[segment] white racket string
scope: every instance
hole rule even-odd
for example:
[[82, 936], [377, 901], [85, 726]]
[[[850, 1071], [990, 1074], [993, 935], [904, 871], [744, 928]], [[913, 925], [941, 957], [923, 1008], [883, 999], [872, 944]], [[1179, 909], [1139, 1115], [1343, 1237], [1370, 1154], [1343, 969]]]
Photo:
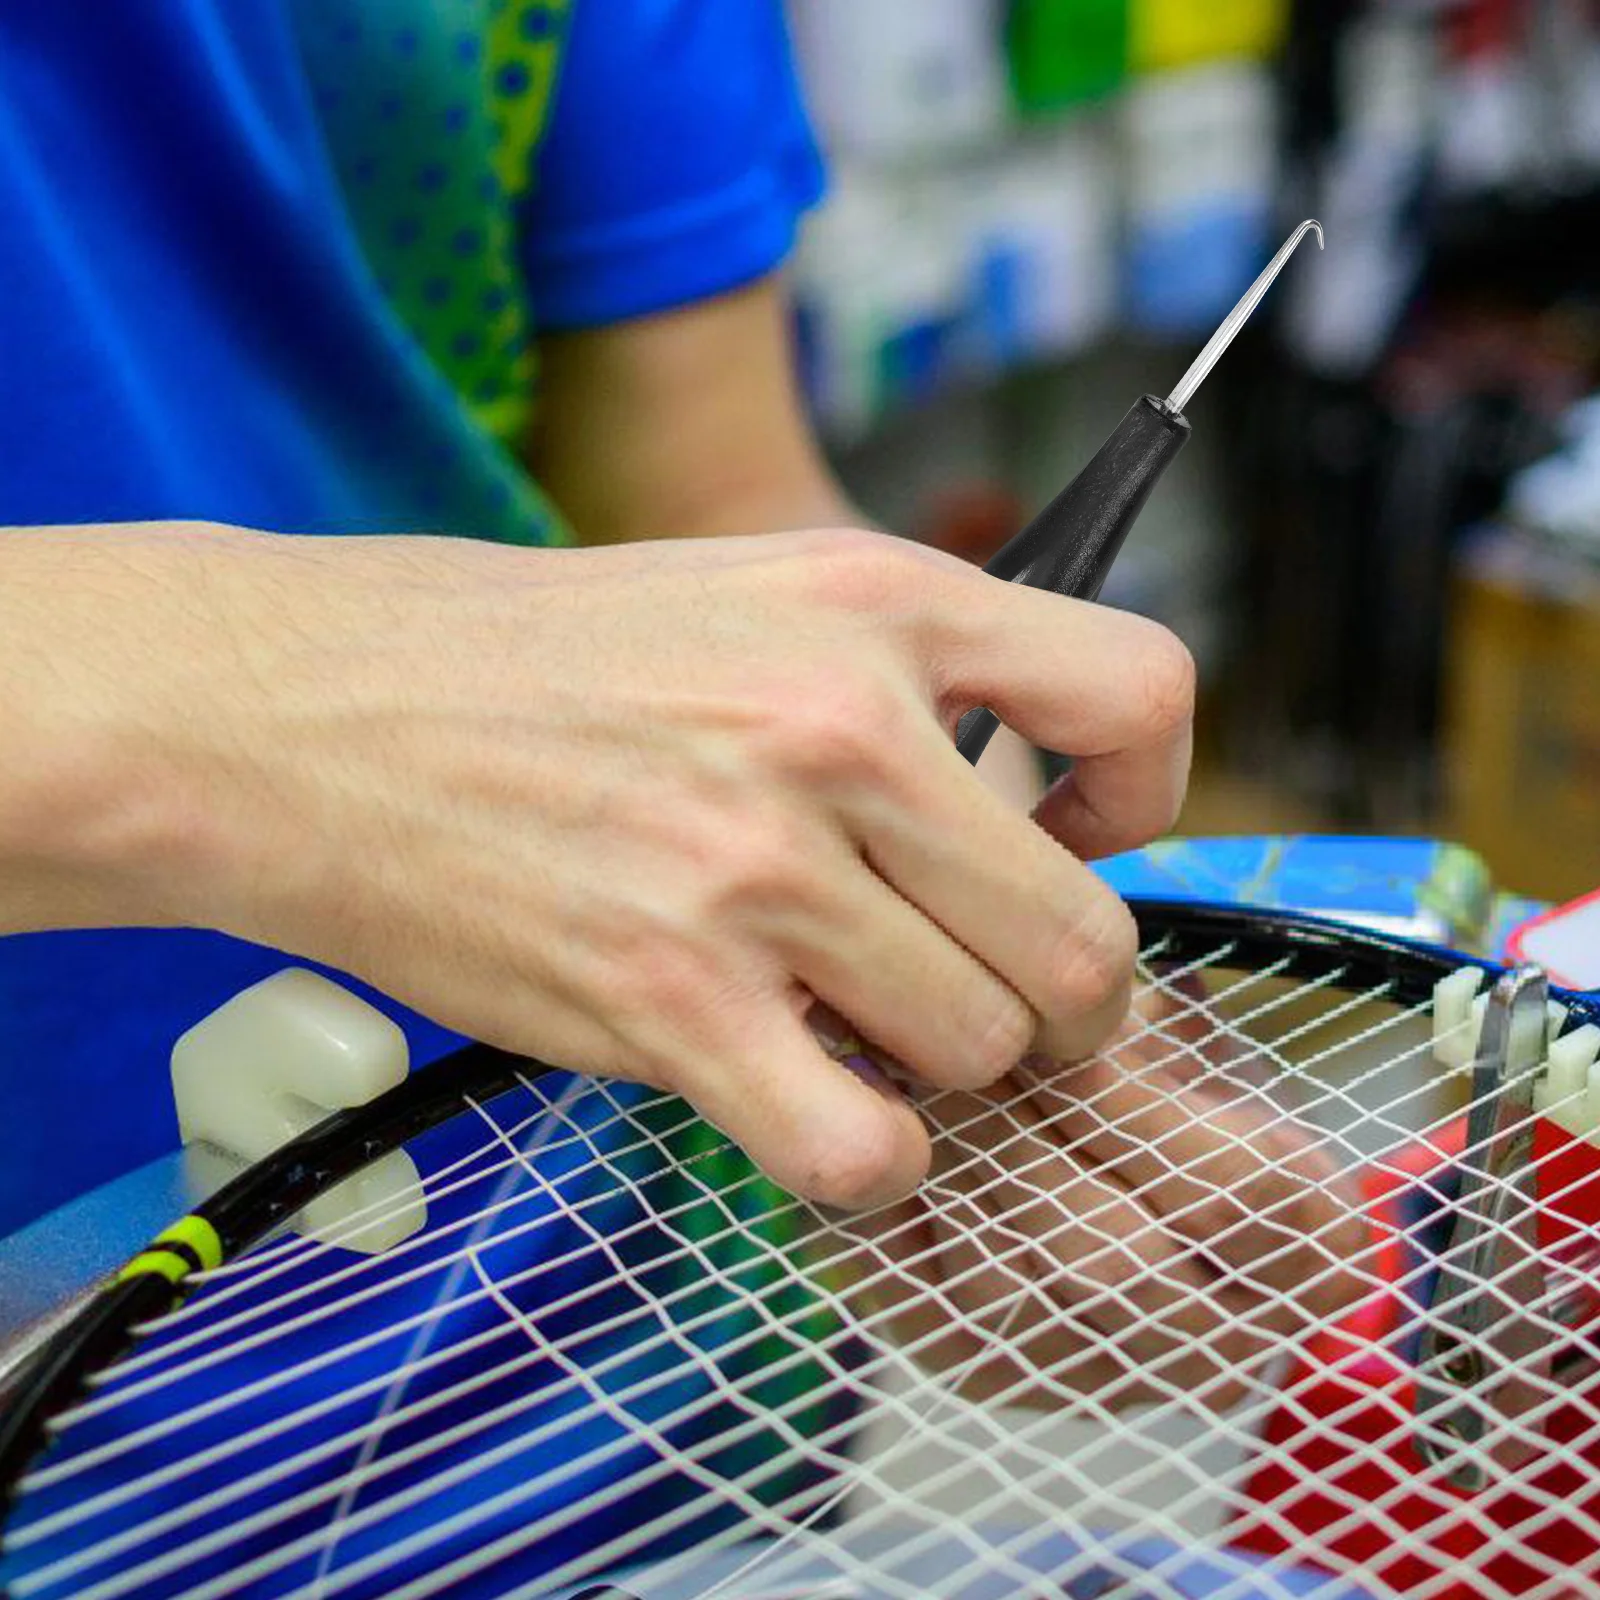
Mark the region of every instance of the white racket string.
[[[615, 1541], [611, 1545], [570, 1565], [555, 1576], [566, 1582], [601, 1569], [629, 1552], [623, 1542]], [[443, 1585], [434, 1583], [436, 1575], [404, 1592], [419, 1594], [441, 1592], [442, 1586], [461, 1578], [512, 1547], [508, 1544], [494, 1555], [481, 1552], [452, 1566], [443, 1577]], [[1050, 1419], [1042, 1416], [1032, 1428], [1022, 1424], [1014, 1433], [1003, 1436], [1006, 1447], [1021, 1450], [1029, 1431], [1042, 1432], [1049, 1426]], [[1008, 1499], [1020, 1495], [1027, 1499], [1027, 1480], [1019, 1480], [1013, 1476], [1005, 1480], [1004, 1490]], [[875, 1464], [869, 1462], [855, 1464], [854, 1470], [858, 1478], [870, 1481], [877, 1477]], [[663, 1518], [649, 1529], [650, 1536], [669, 1534], [672, 1530], [672, 1518]], [[1059, 1514], [1059, 1505], [1035, 1501], [1033, 1509], [1047, 1517]], [[1092, 1480], [1085, 1475], [1078, 1484], [1079, 1491], [1091, 1497], [1095, 1494]], [[792, 1500], [779, 1507], [786, 1517], [793, 1516], [799, 1508], [796, 1501]], [[994, 1547], [971, 1542], [971, 1549], [987, 1558]], [[908, 1541], [899, 1554], [914, 1550], [914, 1541]], [[973, 1414], [986, 1424], [989, 1420], [980, 1410]], [[1059, 1464], [1047, 1456], [1044, 1463], [1052, 1468]], [[849, 1424], [833, 1431], [839, 1434], [848, 1433]], [[895, 1593], [916, 1591], [896, 1588]], [[540, 1531], [546, 1534], [551, 1530], [546, 1528]]]
[[[194, 1285], [219, 1283], [246, 1273], [253, 1284], [299, 1265], [303, 1259], [325, 1255], [338, 1243], [356, 1235], [375, 1222], [388, 1220], [418, 1196], [436, 1199], [446, 1197], [463, 1184], [491, 1176], [513, 1163], [503, 1158], [491, 1171], [474, 1173], [457, 1182], [448, 1182], [455, 1174], [502, 1148], [497, 1140], [490, 1140], [409, 1185], [398, 1202], [390, 1196], [351, 1210], [343, 1223], [324, 1237], [303, 1236], [292, 1232], [256, 1247], [247, 1256], [193, 1273]], [[182, 1322], [191, 1307], [186, 1303], [143, 1327], [153, 1330]], [[538, 1108], [526, 1114], [526, 1123], [537, 1122], [544, 1112]], [[214, 1299], [224, 1298], [225, 1290], [215, 1290]], [[568, 1080], [570, 1074], [556, 1073], [551, 1076]], [[626, 1114], [618, 1110], [616, 1117], [620, 1121]]]
[[[261, 1487], [266, 1478], [260, 1476], [244, 1480], [230, 1491], [219, 1491], [210, 1497], [187, 1506], [183, 1513], [171, 1516], [166, 1523], [157, 1522], [146, 1525], [140, 1532], [146, 1535], [162, 1532], [179, 1521], [200, 1512], [208, 1511], [226, 1499], [235, 1498]], [[338, 1453], [362, 1436], [359, 1431], [337, 1437], [303, 1456], [291, 1458], [272, 1470], [268, 1477], [278, 1477], [309, 1464], [317, 1458]], [[122, 1540], [99, 1547], [74, 1562], [70, 1570], [81, 1570], [91, 1556], [95, 1560], [123, 1551], [136, 1540], [126, 1537]], [[507, 1407], [482, 1419], [482, 1425], [487, 1426], [534, 1403], [530, 1400], [519, 1407]], [[21, 1542], [56, 1530], [54, 1526], [26, 1526]], [[454, 1397], [452, 1390], [423, 1403], [423, 1410]], [[78, 1509], [78, 1514], [89, 1516], [104, 1508], [92, 1502]], [[296, 1503], [291, 1509], [301, 1509], [311, 1501], [307, 1499]], [[480, 1378], [472, 1382], [474, 1387], [487, 1379]], [[259, 1531], [259, 1526], [245, 1531]]]
[[[562, 1075], [530, 1080], [491, 1103], [462, 1105], [488, 1134], [445, 1142], [409, 1198], [386, 1197], [319, 1241], [275, 1238], [213, 1272], [52, 1426], [55, 1445], [24, 1481], [3, 1551], [41, 1558], [5, 1581], [17, 1597], [434, 1595], [505, 1577], [495, 1595], [545, 1596], [644, 1560], [651, 1584], [745, 1600], [853, 1583], [862, 1597], [1068, 1592], [1069, 1579], [1183, 1600], [1195, 1559], [1219, 1551], [1207, 1600], [1256, 1600], [1320, 1567], [1332, 1591], [1360, 1582], [1375, 1600], [1468, 1600], [1555, 1600], [1581, 1600], [1562, 1541], [1600, 1542], [1600, 1345], [1581, 1325], [1600, 1308], [1600, 1251], [1540, 1246], [1536, 1287], [1512, 1275], [1529, 1242], [1515, 1206], [1483, 1216], [1476, 1243], [1440, 1232], [1458, 1208], [1452, 1173], [1477, 1169], [1558, 1105], [1469, 1142], [1460, 1122], [1471, 1066], [1435, 1066], [1428, 1004], [1394, 1005], [1389, 982], [1351, 987], [1339, 963], [1300, 980], [1292, 952], [1254, 972], [1225, 942], [1155, 973], [1169, 943], [1144, 952], [1149, 1011], [1098, 1062], [1050, 1073], [1028, 1064], [988, 1096], [905, 1088], [934, 1132], [935, 1167], [914, 1202], [844, 1219], [780, 1194], [676, 1101]], [[1518, 1401], [1493, 1413], [1498, 1491], [1464, 1495], [1447, 1460], [1418, 1461], [1410, 1372], [1418, 1329], [1448, 1317], [1459, 1346], [1495, 1373], [1507, 1328], [1561, 1353], [1566, 1367], [1518, 1362]], [[382, 1255], [352, 1258], [336, 1245], [420, 1195], [443, 1210], [422, 1233]], [[1355, 1284], [1393, 1310], [1362, 1333], [1337, 1333], [1298, 1303], [1333, 1283]], [[1530, 1162], [1542, 1216], [1594, 1182], [1554, 1145]], [[1369, 1210], [1362, 1252], [1350, 1255], [1344, 1175], [1358, 1169], [1405, 1208]], [[1500, 1265], [1447, 1294], [1439, 1271], [1498, 1243]], [[1308, 1438], [1348, 1452], [1338, 1470], [1310, 1465]], [[1228, 1554], [1227, 1530], [1258, 1530], [1250, 1563]], [[1296, 1227], [1310, 1192], [1328, 1198], [1317, 1227]], [[1308, 1545], [1305, 1496], [1321, 1507]], [[531, 1575], [515, 1558], [549, 1548]]]
[[98, 1592], [100, 1591], [95, 1591]]
[[[942, 1529], [931, 1525], [920, 1533], [902, 1541], [896, 1546], [895, 1559], [899, 1565], [911, 1560], [942, 1537]], [[753, 1556], [747, 1566], [760, 1559], [766, 1582], [787, 1580], [791, 1575], [780, 1557], [769, 1549], [758, 1558]], [[978, 1551], [982, 1568], [987, 1568], [991, 1554], [1004, 1555], [1009, 1547], [1020, 1548], [1038, 1535], [1029, 1532], [997, 1545], [979, 1546]], [[1024, 1426], [1009, 1435], [997, 1431], [992, 1442], [1006, 1447], [1008, 1454], [1025, 1453], [1024, 1443], [1027, 1430]], [[937, 1488], [944, 1482], [953, 1482], [971, 1469], [962, 1463], [924, 1480], [922, 1489]], [[991, 1473], [1009, 1501], [1017, 1495], [1019, 1482], [1014, 1475], [1002, 1477], [996, 1471]], [[1034, 1507], [1047, 1521], [1058, 1509], [1047, 1501]], [[917, 1435], [909, 1431], [899, 1448], [904, 1451], [921, 1442]], [[857, 1517], [855, 1526], [858, 1531], [868, 1526], [872, 1519], [871, 1512]], [[932, 1415], [925, 1412], [919, 1419], [922, 1430], [927, 1430]], [[792, 1517], [796, 1508], [790, 1505], [780, 1505], [777, 1509]], [[805, 1552], [796, 1552], [790, 1562], [791, 1567], [805, 1558]], [[946, 1390], [939, 1390], [939, 1398], [947, 1403], [953, 1398]], [[781, 1543], [792, 1544], [796, 1541], [792, 1529]], [[964, 1577], [966, 1569], [962, 1568], [949, 1575], [956, 1579]], [[881, 1456], [874, 1464], [874, 1472], [881, 1471], [883, 1460]], [[1131, 1566], [1122, 1575], [1133, 1576]], [[972, 1360], [982, 1359], [980, 1351]], [[859, 1485], [852, 1487], [859, 1493]]]
[[[28, 1481], [35, 1486], [46, 1485], [55, 1480], [51, 1473], [51, 1469], [46, 1469]], [[346, 1356], [358, 1349], [364, 1347], [365, 1341], [360, 1344], [351, 1344], [339, 1347], [332, 1353], [335, 1357]], [[179, 1413], [162, 1425], [166, 1431], [182, 1424], [185, 1418]], [[74, 1459], [96, 1465], [105, 1457], [91, 1454]], [[291, 1369], [279, 1377], [284, 1381], [302, 1375], [303, 1369]], [[135, 1442], [143, 1444], [160, 1434], [144, 1434], [135, 1436]], [[1026, 1168], [1020, 1168], [1013, 1171], [1011, 1175], [1012, 1179], [1021, 1179], [1026, 1177]], [[697, 1200], [688, 1202], [683, 1206], [675, 1209], [680, 1211], [688, 1209], [699, 1202]], [[1086, 1225], [1092, 1223], [1093, 1217], [1091, 1212], [1081, 1218]], [[575, 1252], [559, 1259], [564, 1263], [569, 1262]], [[729, 1232], [738, 1232], [739, 1223], [733, 1223]], [[564, 1303], [556, 1302], [557, 1307]]]
[[[240, 1285], [233, 1293], [300, 1265], [304, 1259], [328, 1254], [341, 1240], [354, 1236], [375, 1222], [386, 1221], [406, 1208], [416, 1194], [435, 1199], [446, 1197], [464, 1185], [494, 1174], [513, 1164], [508, 1156], [488, 1170], [447, 1185], [441, 1181], [500, 1147], [493, 1139], [409, 1188], [401, 1197], [376, 1201], [351, 1212], [347, 1221], [324, 1240], [292, 1236], [261, 1247], [236, 1261], [193, 1274], [191, 1281], [197, 1286], [248, 1273], [249, 1285]], [[162, 1331], [202, 1313], [192, 1300], [138, 1330], [142, 1334]], [[1164, 985], [1198, 970], [1216, 958], [1216, 952], [1179, 967], [1158, 982]], [[344, 1269], [345, 1276], [372, 1269], [379, 1264], [375, 1258], [364, 1258]], [[1141, 961], [1146, 964], [1158, 958], [1164, 945], [1159, 940], [1141, 953]], [[609, 1121], [619, 1123], [626, 1121], [630, 1107], [614, 1105]], [[524, 1077], [523, 1085], [537, 1097], [545, 1093]], [[213, 1308], [225, 1292], [216, 1290], [210, 1300]], [[1262, 974], [1248, 974], [1244, 982], [1256, 981]], [[470, 1226], [475, 1219], [469, 1217], [457, 1226]], [[535, 1111], [526, 1120], [533, 1121], [542, 1113]], [[693, 1114], [686, 1111], [685, 1122], [693, 1120]], [[396, 1249], [385, 1253], [391, 1259]]]
[[[414, 1592], [437, 1592], [496, 1558], [499, 1547], [487, 1547], [470, 1560], [442, 1569], [429, 1580]], [[493, 1503], [455, 1519], [450, 1531], [455, 1532], [532, 1496], [539, 1488], [539, 1484], [528, 1484]], [[396, 1560], [426, 1546], [426, 1541], [403, 1548], [393, 1549], [371, 1560], [358, 1570], [353, 1568], [341, 1575], [341, 1582], [352, 1583], [381, 1571], [387, 1561]], [[674, 1519], [667, 1518], [651, 1526], [650, 1533], [671, 1533]], [[560, 1518], [538, 1526], [537, 1531], [543, 1537], [559, 1530]], [[633, 1492], [640, 1486], [638, 1479], [618, 1486], [616, 1494]], [[678, 1452], [661, 1468], [668, 1471], [673, 1463], [682, 1464], [685, 1452]], [[827, 1444], [827, 1440], [812, 1435], [807, 1452]], [[833, 1431], [842, 1436], [850, 1432], [850, 1425]], [[748, 1426], [757, 1430], [763, 1425], [759, 1418]], [[719, 1448], [729, 1436], [725, 1435], [713, 1443]], [[190, 1600], [199, 1600], [204, 1591], [195, 1591]], [[607, 1559], [617, 1552], [608, 1550], [600, 1553]], [[593, 1509], [593, 1501], [585, 1503], [584, 1511]], [[696, 1512], [691, 1507], [683, 1516], [693, 1516]], [[259, 1576], [259, 1571], [252, 1568], [251, 1576]], [[785, 1510], [792, 1513], [795, 1508], [791, 1505]]]
[[[71, 1409], [56, 1420], [58, 1429], [99, 1414], [107, 1406], [137, 1399], [150, 1392], [147, 1384], [125, 1384], [128, 1375], [164, 1362], [174, 1354], [205, 1344], [257, 1321], [268, 1325], [254, 1342], [280, 1338], [305, 1326], [301, 1319], [282, 1320], [285, 1308], [315, 1291], [321, 1282], [296, 1287], [258, 1306], [248, 1306], [228, 1317], [168, 1343], [156, 1341], [148, 1351], [125, 1358], [96, 1377], [94, 1387], [104, 1389], [117, 1385], [115, 1393]], [[345, 1298], [322, 1301], [315, 1310], [315, 1317], [333, 1317], [379, 1294], [401, 1288], [428, 1274], [438, 1263], [432, 1259], [406, 1272], [374, 1270], [430, 1240], [424, 1238], [405, 1242], [384, 1258], [365, 1257], [332, 1277], [334, 1283], [368, 1276], [379, 1280]], [[194, 1361], [167, 1368], [160, 1376], [175, 1382], [192, 1376], [208, 1359], [223, 1359], [253, 1347], [251, 1339], [243, 1339]], [[623, 1152], [595, 1153], [584, 1166], [562, 1176], [564, 1182], [577, 1183]], [[1180, 1058], [1188, 1046], [1151, 1062], [1140, 1070], [1152, 1073]], [[502, 1236], [502, 1240], [537, 1231], [548, 1220], [540, 1217]], [[1128, 1047], [1151, 1035], [1155, 1029], [1148, 1023], [1128, 1040]], [[444, 1231], [458, 1231], [481, 1220], [482, 1211]], [[641, 1132], [631, 1148], [640, 1150], [650, 1143], [650, 1135]], [[679, 1128], [692, 1125], [697, 1119], [684, 1107]], [[968, 1118], [968, 1125], [979, 1125], [989, 1113], [987, 1109]], [[1262, 1016], [1287, 1002], [1281, 999], [1259, 1009]], [[1083, 1101], [1088, 1110], [1112, 1088]], [[604, 1204], [610, 1197], [602, 1194], [593, 1203]], [[952, 1139], [960, 1132], [960, 1127], [947, 1130]], [[1261, 975], [1253, 974], [1245, 982], [1256, 981]]]
[[[800, 1545], [802, 1536], [813, 1528], [818, 1520], [838, 1509], [858, 1488], [846, 1473], [839, 1487], [808, 1510], [786, 1518], [770, 1547], [760, 1555], [753, 1555], [707, 1593], [708, 1600], [726, 1593], [729, 1586], [750, 1575], [759, 1566], [781, 1561], [784, 1551]], [[916, 1414], [916, 1428], [907, 1427], [904, 1438], [877, 1459], [876, 1470], [881, 1472], [885, 1464], [908, 1453], [921, 1437], [933, 1430], [938, 1414], [959, 1411], [955, 1398], [967, 1380], [987, 1358], [987, 1351], [979, 1344], [970, 1357], [947, 1370], [944, 1383], [935, 1389], [925, 1408], [910, 1407]], [[1005, 1340], [1024, 1303], [1019, 1297], [1005, 1316], [994, 1337]]]
[[[475, 1174], [453, 1185], [442, 1181], [497, 1148], [497, 1141], [490, 1141], [409, 1187], [400, 1197], [387, 1197], [351, 1211], [341, 1225], [320, 1239], [291, 1235], [258, 1248], [247, 1257], [193, 1273], [191, 1281], [197, 1286], [248, 1273], [252, 1285], [267, 1277], [299, 1266], [306, 1259], [324, 1255], [346, 1239], [353, 1237], [376, 1222], [384, 1222], [406, 1209], [417, 1194], [434, 1199], [447, 1197], [465, 1182], [471, 1182], [512, 1165], [510, 1158], [503, 1159], [487, 1174]], [[166, 1329], [196, 1314], [192, 1303], [187, 1303], [138, 1330], [142, 1333]], [[1148, 962], [1158, 958], [1163, 945], [1159, 941], [1141, 953], [1141, 961]], [[1202, 957], [1168, 977], [1180, 976], [1204, 965], [1211, 957]], [[355, 1263], [350, 1272], [372, 1267], [371, 1259]], [[615, 1121], [625, 1120], [627, 1111], [619, 1107], [613, 1114]]]
[[[333, 1453], [333, 1446], [344, 1446], [362, 1437], [359, 1431], [318, 1448], [316, 1452], [318, 1456]], [[296, 1457], [284, 1462], [279, 1470], [274, 1472], [274, 1476], [304, 1466], [309, 1457]], [[218, 1497], [214, 1496], [208, 1501], [202, 1501], [189, 1505], [185, 1514], [191, 1516], [202, 1509], [209, 1510]], [[166, 1524], [149, 1524], [142, 1530], [146, 1533], [165, 1531], [165, 1527], [180, 1519], [174, 1517]], [[509, 1409], [484, 1417], [481, 1425], [486, 1426], [510, 1413]], [[243, 1492], [259, 1487], [260, 1480], [247, 1480], [237, 1488]], [[301, 1499], [289, 1506], [287, 1510], [300, 1510], [312, 1502], [308, 1499]], [[92, 1503], [78, 1508], [78, 1515], [88, 1515], [99, 1508]], [[37, 1531], [30, 1525], [21, 1530], [25, 1539], [34, 1535]], [[74, 1560], [72, 1570], [80, 1570], [88, 1563], [86, 1559]], [[261, 1524], [254, 1524], [241, 1531], [251, 1533], [261, 1531]], [[121, 1542], [112, 1553], [127, 1548], [127, 1542]], [[96, 1551], [85, 1554], [92, 1554], [97, 1559], [106, 1552]], [[427, 1453], [423, 1451], [414, 1453], [406, 1459], [415, 1459], [417, 1454]], [[325, 1488], [320, 1495], [331, 1492]], [[525, 1402], [524, 1409], [533, 1402]], [[545, 1398], [542, 1394], [534, 1399]]]
[[[452, 1234], [468, 1232], [494, 1214], [488, 1207], [400, 1242], [380, 1255], [362, 1255], [331, 1271], [236, 1312], [232, 1318], [209, 1320], [189, 1338], [167, 1337], [150, 1353], [131, 1356], [97, 1378], [100, 1384], [249, 1323], [280, 1316], [285, 1308], [329, 1286], [368, 1276], [390, 1276], [394, 1263]], [[515, 1170], [515, 1161], [505, 1157], [438, 1189], [428, 1180], [407, 1187], [399, 1198], [387, 1198], [351, 1212], [348, 1220], [324, 1239], [295, 1240], [306, 1248], [285, 1258], [269, 1246], [268, 1267], [261, 1273], [242, 1276], [254, 1253], [214, 1270], [218, 1276], [227, 1270], [235, 1280], [206, 1297], [212, 1306], [260, 1288], [260, 1284], [329, 1254], [343, 1259], [336, 1241], [349, 1238], [408, 1209], [417, 1195], [435, 1203], [457, 1192]], [[140, 1326], [135, 1332], [148, 1340], [195, 1320], [203, 1307], [193, 1298], [162, 1318]], [[548, 1112], [543, 1088], [524, 1078], [522, 1086], [541, 1107], [523, 1118], [523, 1125], [537, 1125]], [[628, 1107], [617, 1105], [596, 1132], [627, 1124]], [[503, 1147], [492, 1138], [471, 1153], [474, 1161]], [[529, 1202], [531, 1195], [513, 1195], [499, 1203], [506, 1211]], [[697, 1120], [686, 1105], [679, 1127], [686, 1128]], [[196, 1287], [212, 1282], [212, 1274], [196, 1274]], [[575, 1132], [551, 1151], [579, 1141], [580, 1135]], [[470, 1111], [476, 1102], [464, 1097], [462, 1111]], [[641, 1136], [634, 1143], [640, 1148], [646, 1142]], [[466, 1160], [451, 1164], [457, 1170]]]
[[[502, 1202], [530, 1167], [530, 1157], [550, 1148], [567, 1111], [585, 1093], [581, 1080], [574, 1078], [567, 1081], [546, 1112], [528, 1122], [527, 1138], [510, 1137], [474, 1099], [466, 1099], [474, 1112], [490, 1126], [492, 1142], [508, 1150], [510, 1156], [489, 1203], [480, 1214], [467, 1241], [468, 1260], [474, 1273], [480, 1272], [474, 1248], [482, 1240]], [[338, 1531], [347, 1518], [362, 1475], [386, 1438], [386, 1426], [402, 1400], [417, 1362], [425, 1356], [440, 1326], [435, 1322], [417, 1330], [393, 1379], [382, 1395], [375, 1418], [368, 1427], [351, 1468], [346, 1473], [340, 1496], [330, 1515], [330, 1533], [319, 1555], [316, 1584], [318, 1594], [338, 1549]], [[456, 1266], [446, 1276], [435, 1300], [447, 1300], [453, 1295], [464, 1270]]]
[[[254, 1306], [234, 1318], [228, 1318], [217, 1325], [210, 1326], [203, 1336], [195, 1335], [195, 1342], [234, 1330], [238, 1326], [268, 1317], [277, 1318], [282, 1314], [283, 1307], [294, 1299], [302, 1298], [316, 1285], [310, 1285], [258, 1306]], [[132, 1357], [102, 1373], [98, 1383], [104, 1386], [114, 1379], [120, 1378], [130, 1371], [136, 1371], [141, 1366], [161, 1360], [175, 1351], [188, 1346], [175, 1341], [171, 1344], [155, 1349], [144, 1357]], [[355, 1275], [366, 1274], [380, 1264], [369, 1257], [357, 1262], [336, 1276], [336, 1280], [344, 1280]], [[1190, 1050], [1194, 1050], [1195, 1045], [1188, 1045], [1168, 1056], [1155, 1059], [1144, 1067], [1144, 1072], [1154, 1072]], [[1155, 1022], [1142, 1027], [1128, 1041], [1128, 1045], [1133, 1045], [1143, 1038], [1159, 1032], [1164, 1022]], [[1274, 970], [1248, 974], [1234, 988], [1240, 989], [1270, 976], [1274, 973]], [[70, 1422], [82, 1414], [93, 1417], [94, 1411], [86, 1406], [82, 1410], [67, 1414], [59, 1420], [62, 1426], [69, 1426]], [[1279, 1000], [1268, 1006], [1263, 1006], [1253, 1013], [1246, 1013], [1246, 1019], [1252, 1019], [1259, 1014], [1265, 1014], [1283, 1004], [1287, 1000]], [[352, 1301], [336, 1302], [325, 1307], [325, 1315], [332, 1315], [349, 1307]], [[475, 1222], [482, 1213], [477, 1213], [471, 1218], [463, 1219], [453, 1227], [466, 1227]], [[1198, 1047], [1214, 1040], [1219, 1034], [1210, 1034], [1198, 1042]], [[694, 1121], [693, 1115], [686, 1112], [683, 1118], [683, 1126]], [[390, 1259], [405, 1250], [406, 1246], [402, 1245], [390, 1254]], [[976, 1123], [981, 1122], [982, 1118], [975, 1115], [969, 1122]], [[187, 1370], [180, 1370], [173, 1376], [187, 1376]], [[598, 1165], [600, 1158], [596, 1157], [590, 1162], [590, 1166]], [[496, 1165], [493, 1171], [501, 1171], [501, 1165]], [[620, 1117], [625, 1113], [619, 1110], [615, 1113]], [[131, 1394], [138, 1395], [140, 1390], [133, 1390]], [[1093, 1099], [1085, 1103], [1093, 1107]], [[959, 1130], [950, 1130], [950, 1134], [954, 1135]], [[1331, 979], [1325, 978], [1322, 983], [1331, 982]], [[1286, 965], [1281, 961], [1277, 966]], [[395, 1282], [390, 1278], [386, 1282]]]

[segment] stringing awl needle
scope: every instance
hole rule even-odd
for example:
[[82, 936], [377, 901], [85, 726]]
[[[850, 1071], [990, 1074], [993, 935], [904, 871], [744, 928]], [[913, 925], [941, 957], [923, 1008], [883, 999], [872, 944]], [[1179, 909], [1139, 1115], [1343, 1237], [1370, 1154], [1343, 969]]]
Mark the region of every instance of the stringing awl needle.
[[[1154, 486], [1189, 437], [1190, 426], [1182, 411], [1308, 232], [1315, 231], [1320, 248], [1324, 239], [1319, 222], [1308, 219], [1295, 230], [1215, 331], [1165, 401], [1146, 394], [1134, 404], [1108, 440], [1071, 483], [985, 566], [990, 575], [1082, 599], [1095, 600], [1125, 539]], [[957, 729], [957, 747], [971, 761], [976, 762], [999, 723], [992, 712], [980, 707], [965, 714]]]

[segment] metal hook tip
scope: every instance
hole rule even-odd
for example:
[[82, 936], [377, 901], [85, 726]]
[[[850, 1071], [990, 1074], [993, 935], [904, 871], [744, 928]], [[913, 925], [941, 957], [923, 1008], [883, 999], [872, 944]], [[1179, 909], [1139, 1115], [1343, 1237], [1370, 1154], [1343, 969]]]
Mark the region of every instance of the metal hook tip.
[[1319, 250], [1326, 247], [1321, 223], [1315, 219], [1307, 219], [1293, 232], [1219, 326], [1167, 398], [1166, 405], [1170, 411], [1181, 413], [1201, 383], [1237, 334], [1307, 233], [1315, 230]]

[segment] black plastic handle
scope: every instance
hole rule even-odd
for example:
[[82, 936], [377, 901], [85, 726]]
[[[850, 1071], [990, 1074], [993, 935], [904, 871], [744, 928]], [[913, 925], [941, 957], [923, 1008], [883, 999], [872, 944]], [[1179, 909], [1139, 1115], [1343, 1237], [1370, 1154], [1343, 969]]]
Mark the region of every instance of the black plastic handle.
[[[992, 559], [985, 569], [990, 575], [1088, 601], [1097, 598], [1123, 543], [1156, 483], [1187, 441], [1191, 430], [1186, 418], [1148, 394], [1134, 404], [1099, 451], [1063, 491]], [[962, 717], [957, 730], [957, 748], [975, 764], [999, 724], [988, 709], [976, 708]]]

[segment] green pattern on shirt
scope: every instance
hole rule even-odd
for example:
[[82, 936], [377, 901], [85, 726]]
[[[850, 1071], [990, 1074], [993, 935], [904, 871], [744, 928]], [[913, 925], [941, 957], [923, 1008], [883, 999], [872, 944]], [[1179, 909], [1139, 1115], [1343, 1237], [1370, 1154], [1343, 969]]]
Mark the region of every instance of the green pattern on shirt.
[[[574, 0], [297, 0], [296, 26], [333, 166], [361, 249], [382, 292], [423, 358], [444, 378], [469, 423], [463, 445], [500, 487], [495, 501], [506, 508], [494, 535], [520, 542], [565, 541], [565, 529], [517, 461], [531, 425], [537, 380], [532, 309], [517, 259], [515, 211], [535, 180], [537, 154], [547, 126]], [[481, 508], [474, 504], [470, 525], [482, 525]]]

